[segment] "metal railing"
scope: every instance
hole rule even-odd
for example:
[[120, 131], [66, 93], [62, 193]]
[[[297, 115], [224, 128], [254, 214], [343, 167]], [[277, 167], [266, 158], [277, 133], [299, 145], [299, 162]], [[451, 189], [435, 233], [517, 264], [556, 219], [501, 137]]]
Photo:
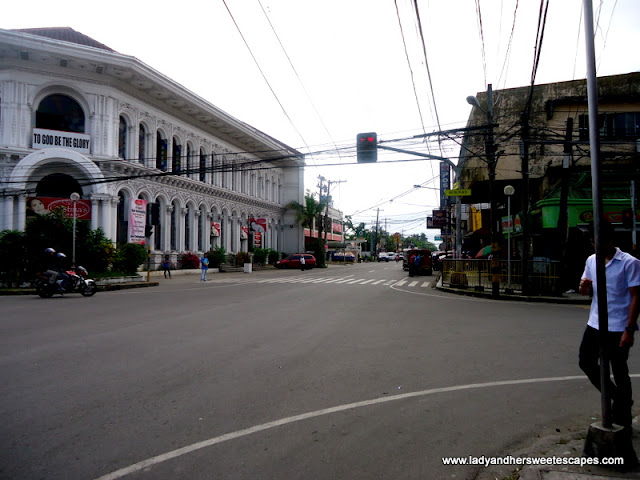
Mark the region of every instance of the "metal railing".
[[[442, 263], [442, 284], [449, 287], [491, 291], [492, 287], [491, 261], [483, 259], [445, 259]], [[543, 295], [560, 296], [562, 292], [562, 284], [560, 276], [561, 270], [560, 261], [529, 261], [529, 295]], [[504, 293], [522, 293], [522, 272], [523, 262], [519, 260], [500, 260], [500, 291]], [[510, 263], [511, 274], [507, 271]]]

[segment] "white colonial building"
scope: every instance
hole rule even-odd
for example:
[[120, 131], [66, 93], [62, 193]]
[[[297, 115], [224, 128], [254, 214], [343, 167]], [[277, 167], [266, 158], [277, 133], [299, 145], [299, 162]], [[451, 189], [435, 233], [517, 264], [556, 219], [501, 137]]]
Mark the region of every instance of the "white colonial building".
[[[292, 201], [303, 202], [303, 157], [299, 152], [231, 116], [135, 58], [121, 54], [70, 28], [0, 30], [0, 230], [23, 230], [29, 215], [41, 214], [51, 207], [72, 205], [71, 193], [80, 194], [75, 204], [77, 218], [90, 219], [93, 230], [99, 227], [115, 242], [124, 243], [132, 238], [131, 200], [142, 199], [146, 204], [146, 224], [155, 224], [149, 242], [156, 257], [188, 251], [199, 253], [222, 245], [228, 252], [246, 251], [252, 238], [266, 248], [292, 253], [303, 249], [303, 232], [285, 206]], [[258, 239], [247, 233], [251, 225], [258, 225]]]

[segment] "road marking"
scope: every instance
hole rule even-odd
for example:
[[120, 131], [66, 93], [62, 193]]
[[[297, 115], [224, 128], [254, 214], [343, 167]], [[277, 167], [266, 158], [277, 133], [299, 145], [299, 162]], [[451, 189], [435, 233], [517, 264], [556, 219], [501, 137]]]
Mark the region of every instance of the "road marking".
[[383, 282], [385, 282], [384, 278], [383, 280], [379, 280], [371, 284], [373, 285], [377, 285]]
[[347, 279], [343, 279], [336, 282], [338, 284], [339, 284], [351, 281], [354, 279], [351, 278], [345, 278]]
[[396, 286], [403, 286], [406, 282], [407, 284], [407, 280], [402, 280], [398, 281], [395, 285]]
[[350, 284], [353, 284], [358, 283], [363, 281], [365, 279], [354, 279], [356, 280], [352, 280], [346, 283]]
[[[115, 480], [144, 469], [193, 452], [205, 448], [231, 440], [285, 425], [309, 419], [352, 409], [377, 405], [394, 401], [443, 393], [506, 386], [578, 380], [587, 380], [585, 376], [575, 376], [550, 377], [527, 379], [499, 381], [461, 385], [437, 388], [361, 401], [314, 411], [280, 419], [222, 435], [189, 445], [142, 461], [100, 477], [95, 480]], [[640, 377], [640, 374], [631, 374], [630, 377], [635, 378]]]
[[418, 281], [413, 281], [407, 285], [409, 286], [407, 287], [415, 287], [418, 283]]
[[392, 280], [385, 282], [384, 285], [387, 286], [388, 286], [394, 283], [395, 281], [396, 280]]
[[421, 287], [426, 288], [430, 286], [430, 283], [428, 282], [423, 282], [421, 286]]
[[360, 285], [368, 284], [369, 283], [373, 281], [375, 279], [371, 279], [367, 280], [361, 283]]

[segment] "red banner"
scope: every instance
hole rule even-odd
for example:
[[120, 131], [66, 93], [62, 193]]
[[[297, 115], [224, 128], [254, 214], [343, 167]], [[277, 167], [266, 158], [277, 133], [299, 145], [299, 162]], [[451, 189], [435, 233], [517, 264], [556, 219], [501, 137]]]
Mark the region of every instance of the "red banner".
[[27, 197], [27, 217], [33, 217], [39, 215], [47, 215], [57, 208], [63, 208], [64, 215], [68, 218], [74, 218], [74, 202], [75, 204], [75, 218], [81, 220], [91, 220], [91, 200], [78, 200], [75, 202], [70, 199], [66, 198], [40, 197]]

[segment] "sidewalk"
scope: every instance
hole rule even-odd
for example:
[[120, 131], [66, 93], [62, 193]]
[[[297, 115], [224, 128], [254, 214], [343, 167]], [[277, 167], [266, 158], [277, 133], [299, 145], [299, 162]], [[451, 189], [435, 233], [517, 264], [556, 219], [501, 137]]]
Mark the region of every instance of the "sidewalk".
[[459, 288], [444, 286], [441, 277], [438, 277], [433, 287], [441, 291], [453, 293], [461, 295], [472, 296], [480, 298], [493, 299], [498, 301], [503, 300], [531, 302], [571, 304], [584, 305], [590, 305], [591, 301], [590, 297], [583, 296], [578, 293], [565, 293], [561, 296], [527, 296], [515, 294], [507, 294], [501, 293], [498, 298], [494, 298], [490, 290], [477, 291], [472, 288]]
[[[482, 467], [475, 480], [592, 480], [619, 479], [640, 479], [640, 467], [627, 471], [621, 470], [614, 467], [567, 465], [533, 465], [521, 467], [513, 465], [497, 466]], [[574, 425], [566, 429], [559, 428], [554, 432], [537, 438], [529, 445], [517, 448], [500, 456], [502, 458], [509, 456], [517, 458], [526, 457], [535, 459], [540, 458], [554, 458], [558, 459], [569, 458], [577, 459], [582, 458], [582, 452], [589, 425]], [[632, 442], [636, 453], [640, 451], [640, 434], [635, 417], [634, 422], [634, 430]]]

